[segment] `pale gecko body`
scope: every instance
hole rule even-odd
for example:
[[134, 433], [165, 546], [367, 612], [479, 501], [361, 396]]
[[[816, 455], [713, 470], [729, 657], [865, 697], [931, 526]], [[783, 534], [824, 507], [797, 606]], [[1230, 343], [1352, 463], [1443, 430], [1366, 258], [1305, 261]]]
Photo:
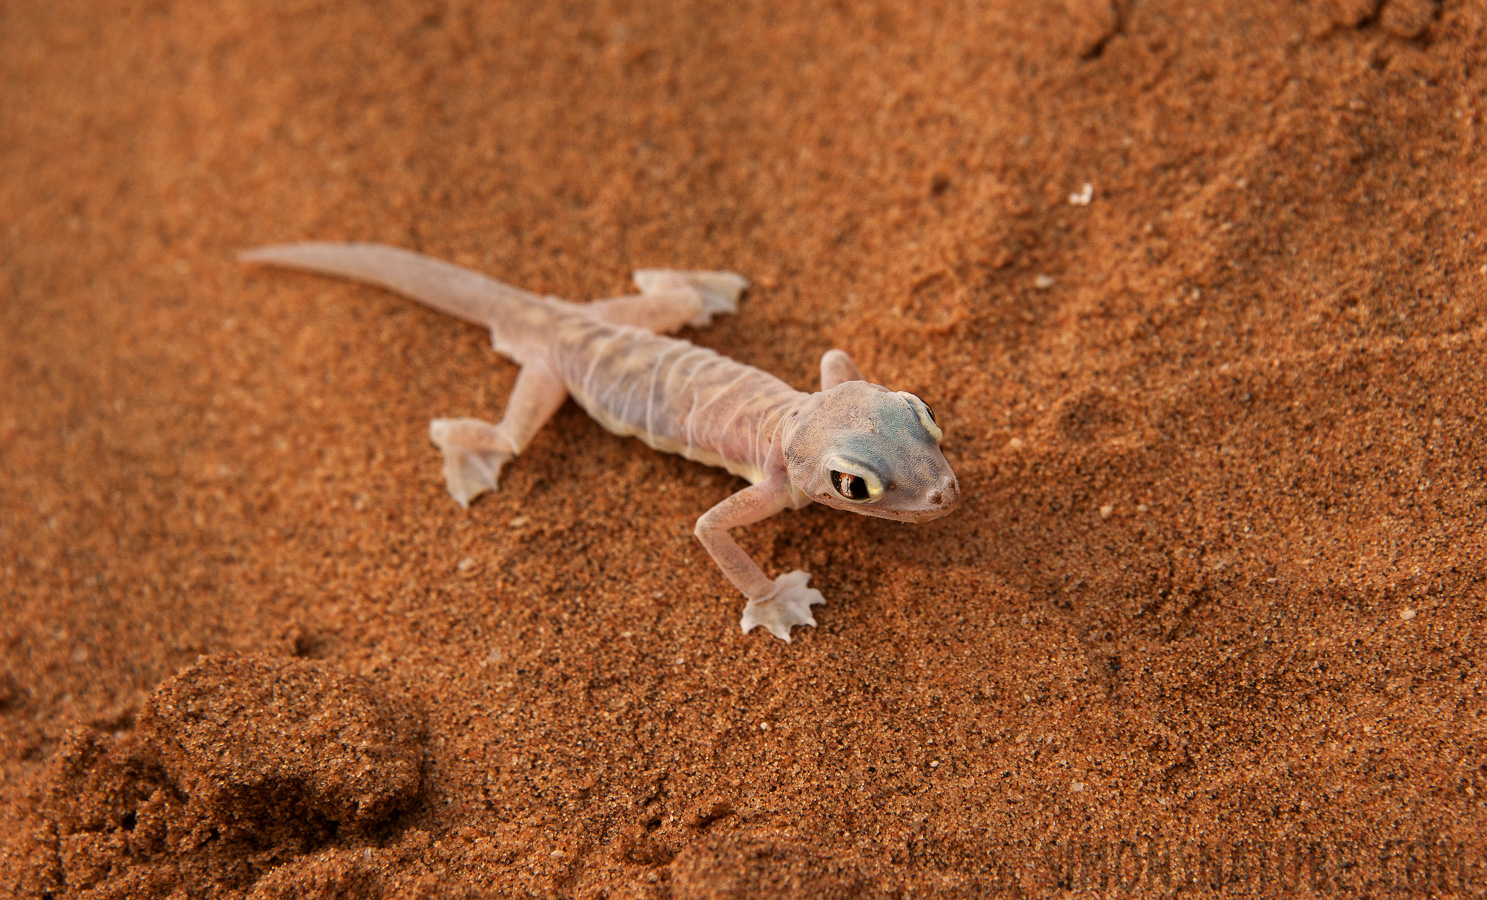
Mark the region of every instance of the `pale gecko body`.
[[752, 482], [699, 517], [695, 534], [727, 577], [748, 599], [741, 624], [745, 632], [760, 624], [787, 642], [794, 625], [816, 625], [810, 607], [825, 602], [801, 571], [769, 579], [729, 534], [729, 530], [814, 502], [899, 521], [924, 522], [952, 511], [959, 499], [958, 482], [938, 446], [943, 436], [928, 406], [916, 396], [867, 382], [845, 352], [832, 349], [821, 359], [822, 391], [800, 392], [770, 374], [660, 332], [707, 324], [714, 313], [733, 312], [747, 281], [734, 273], [652, 270], [634, 273], [641, 293], [578, 305], [527, 292], [454, 265], [402, 249], [372, 244], [307, 243], [265, 247], [242, 253], [242, 260], [346, 277], [387, 288], [454, 316], [490, 328], [495, 348], [522, 366], [502, 420], [497, 425], [469, 418], [433, 420], [429, 435], [442, 451], [449, 493], [463, 506], [483, 492], [496, 490], [500, 469], [523, 449], [569, 395], [608, 431], [638, 438], [654, 448], [726, 469]]

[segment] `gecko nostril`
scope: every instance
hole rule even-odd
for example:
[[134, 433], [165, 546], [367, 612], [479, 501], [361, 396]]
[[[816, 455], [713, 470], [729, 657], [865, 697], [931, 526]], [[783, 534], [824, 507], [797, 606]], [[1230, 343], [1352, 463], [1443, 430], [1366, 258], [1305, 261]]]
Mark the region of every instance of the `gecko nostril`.
[[929, 495], [929, 502], [932, 504], [938, 506], [943, 504], [943, 497], [942, 492], [936, 491]]

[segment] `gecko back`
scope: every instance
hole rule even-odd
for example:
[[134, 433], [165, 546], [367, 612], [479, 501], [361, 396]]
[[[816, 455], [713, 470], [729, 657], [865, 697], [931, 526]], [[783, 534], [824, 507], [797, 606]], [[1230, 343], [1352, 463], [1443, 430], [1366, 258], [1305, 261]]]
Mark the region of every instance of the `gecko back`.
[[779, 426], [804, 395], [774, 376], [685, 341], [661, 336], [639, 327], [617, 326], [581, 314], [564, 316], [549, 350], [550, 359], [576, 402], [609, 431], [621, 436], [634, 436], [658, 450], [719, 467], [758, 483], [771, 452], [779, 452]]

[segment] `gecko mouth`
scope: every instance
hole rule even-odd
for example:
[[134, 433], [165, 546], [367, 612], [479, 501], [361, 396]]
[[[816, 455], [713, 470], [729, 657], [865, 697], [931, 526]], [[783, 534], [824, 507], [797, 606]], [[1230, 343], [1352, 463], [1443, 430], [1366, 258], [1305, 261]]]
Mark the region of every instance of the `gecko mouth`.
[[906, 510], [897, 510], [886, 508], [863, 507], [854, 510], [865, 515], [892, 520], [904, 524], [922, 524], [944, 516], [951, 512], [953, 508], [941, 508]]
[[923, 523], [945, 516], [957, 507], [960, 499], [960, 491], [957, 479], [952, 474], [942, 485], [925, 496], [923, 502], [926, 506], [910, 509], [895, 509], [891, 507], [864, 508], [857, 510], [865, 514], [888, 518], [907, 523]]

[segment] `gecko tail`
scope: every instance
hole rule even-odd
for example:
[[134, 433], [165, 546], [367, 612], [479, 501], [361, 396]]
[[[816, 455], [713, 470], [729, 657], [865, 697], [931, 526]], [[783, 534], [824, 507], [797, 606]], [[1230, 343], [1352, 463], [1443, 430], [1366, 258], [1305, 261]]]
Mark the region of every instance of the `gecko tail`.
[[412, 251], [380, 244], [364, 243], [308, 242], [258, 247], [238, 253], [239, 262], [274, 266], [357, 280], [398, 293], [451, 316], [496, 330], [501, 320], [518, 317], [520, 311], [543, 305], [547, 299], [464, 268]]

